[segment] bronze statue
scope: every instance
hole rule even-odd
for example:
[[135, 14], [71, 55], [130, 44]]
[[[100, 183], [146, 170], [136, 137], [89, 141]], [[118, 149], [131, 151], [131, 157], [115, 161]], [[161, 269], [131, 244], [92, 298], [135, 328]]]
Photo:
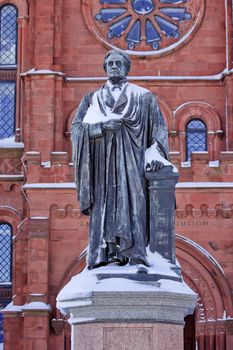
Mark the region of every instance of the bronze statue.
[[[72, 132], [73, 158], [75, 170], [75, 179], [81, 211], [90, 217], [89, 246], [87, 264], [90, 269], [110, 263], [116, 263], [122, 265], [128, 262], [132, 265], [139, 264], [148, 265], [146, 254], [146, 248], [148, 244], [147, 209], [148, 204], [145, 174], [145, 151], [154, 144], [163, 158], [168, 159], [168, 149], [167, 132], [161, 112], [155, 96], [148, 90], [128, 82], [126, 77], [130, 69], [130, 57], [123, 52], [112, 50], [107, 53], [104, 62], [104, 68], [108, 77], [107, 83], [97, 90], [86, 95], [81, 102], [78, 108], [72, 124]], [[159, 170], [164, 164], [156, 159], [146, 165], [146, 170]]]

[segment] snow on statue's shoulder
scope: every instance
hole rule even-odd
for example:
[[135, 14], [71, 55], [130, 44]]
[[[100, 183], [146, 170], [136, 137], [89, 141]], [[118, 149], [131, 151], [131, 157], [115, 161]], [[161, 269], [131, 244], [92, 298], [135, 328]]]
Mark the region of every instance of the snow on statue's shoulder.
[[129, 83], [128, 86], [128, 91], [129, 89], [131, 93], [138, 94], [143, 94], [150, 93], [152, 94], [149, 90], [138, 85], [131, 83]]

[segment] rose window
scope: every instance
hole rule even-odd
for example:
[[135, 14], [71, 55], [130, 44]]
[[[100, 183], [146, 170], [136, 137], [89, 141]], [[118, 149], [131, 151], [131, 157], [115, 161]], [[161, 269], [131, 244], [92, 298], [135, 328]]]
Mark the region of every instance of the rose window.
[[103, 43], [109, 46], [127, 50], [131, 53], [161, 54], [170, 50], [189, 40], [193, 32], [198, 28], [204, 13], [204, 0], [100, 0], [96, 1], [86, 0], [83, 3], [84, 17], [89, 27]]

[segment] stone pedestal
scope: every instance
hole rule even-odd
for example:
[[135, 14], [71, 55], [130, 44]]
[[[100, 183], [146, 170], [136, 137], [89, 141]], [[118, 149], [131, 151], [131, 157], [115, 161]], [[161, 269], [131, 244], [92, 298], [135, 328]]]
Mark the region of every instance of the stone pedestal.
[[[196, 296], [183, 281], [170, 279], [175, 273], [170, 268], [170, 263], [169, 268], [162, 273], [165, 278], [156, 281], [141, 281], [141, 273], [137, 272], [136, 267], [118, 267], [111, 269], [111, 276], [107, 267], [99, 268], [91, 271], [85, 270], [79, 275], [73, 278], [58, 295], [57, 306], [63, 313], [70, 315], [69, 321], [72, 326], [72, 350], [138, 350], [183, 350], [183, 334], [184, 318], [187, 314], [192, 313], [195, 306]], [[150, 276], [149, 268], [146, 275]], [[105, 273], [107, 278], [102, 278]], [[124, 272], [127, 278], [123, 278]], [[130, 274], [132, 278], [128, 279]]]
[[73, 336], [72, 343], [73, 349], [84, 350], [155, 350], [166, 350], [170, 349], [175, 350], [179, 350], [183, 349], [183, 325], [152, 323], [147, 323], [110, 323], [88, 324], [84, 324], [76, 326], [73, 326]]
[[168, 259], [175, 264], [175, 186], [178, 180], [178, 173], [173, 171], [173, 166], [166, 166], [163, 168], [154, 172], [146, 172], [145, 175], [148, 182], [149, 194], [149, 203], [150, 213], [149, 217], [150, 251], [154, 253], [157, 252], [167, 259]]

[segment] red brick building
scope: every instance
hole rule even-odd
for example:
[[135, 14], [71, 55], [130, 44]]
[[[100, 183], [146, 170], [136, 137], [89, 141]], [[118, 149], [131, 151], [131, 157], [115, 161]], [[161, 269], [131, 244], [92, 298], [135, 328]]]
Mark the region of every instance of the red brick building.
[[198, 349], [233, 349], [233, 165], [233, 99], [232, 40], [232, 2], [212, 0], [134, 0], [49, 0], [0, 0], [0, 234], [0, 302], [3, 307], [12, 299], [12, 303], [4, 312], [4, 350], [32, 350], [60, 350], [69, 349], [70, 339], [69, 325], [56, 308], [56, 296], [69, 279], [83, 268], [85, 261], [82, 253], [87, 244], [88, 219], [80, 214], [73, 179], [73, 167], [71, 162], [70, 127], [75, 110], [81, 99], [88, 92], [103, 84], [105, 75], [102, 68], [103, 58], [108, 48], [115, 47], [125, 50], [132, 56], [132, 67], [129, 79], [138, 84], [149, 89], [157, 95], [168, 129], [172, 162], [179, 168], [180, 175], [176, 193], [177, 199], [176, 222], [177, 240], [177, 254], [185, 281], [199, 296], [195, 314], [186, 318], [185, 333], [185, 349], [193, 349], [196, 343]]

